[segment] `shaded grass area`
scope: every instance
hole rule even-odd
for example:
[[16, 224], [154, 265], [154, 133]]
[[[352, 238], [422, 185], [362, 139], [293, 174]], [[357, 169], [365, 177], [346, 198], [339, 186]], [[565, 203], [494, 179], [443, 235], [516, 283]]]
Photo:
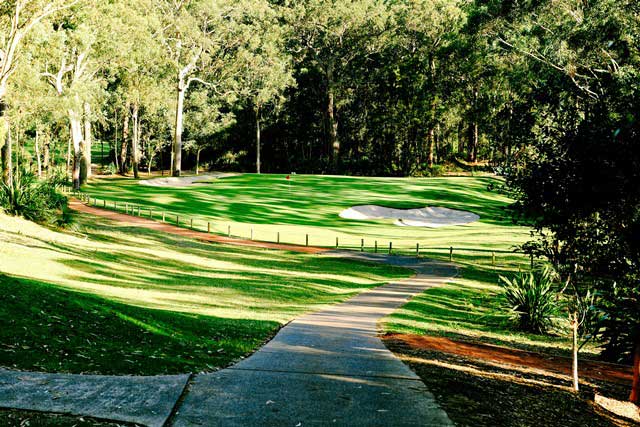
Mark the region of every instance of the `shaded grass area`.
[[151, 230], [118, 225], [107, 220], [78, 215], [75, 232], [56, 232], [17, 218], [10, 218], [0, 214], [0, 243], [2, 248], [0, 286], [0, 318], [6, 327], [0, 330], [0, 365], [19, 369], [81, 373], [152, 374], [209, 371], [229, 364], [254, 350], [282, 325], [300, 314], [342, 301], [364, 290], [410, 274], [408, 270], [301, 254], [204, 243]]
[[6, 327], [0, 329], [0, 365], [17, 369], [32, 369], [49, 372], [66, 371], [80, 373], [125, 374], [138, 374], [191, 372], [205, 369], [212, 370], [244, 355], [260, 344], [280, 327], [277, 322], [230, 319], [141, 308], [115, 302], [89, 294], [78, 293], [40, 282], [0, 276], [0, 317]]
[[417, 350], [392, 342], [386, 342], [387, 346], [406, 362], [420, 377], [434, 395], [439, 403], [456, 425], [474, 427], [527, 427], [550, 426], [585, 427], [631, 426], [636, 424], [610, 416], [593, 403], [593, 391], [604, 387], [608, 395], [622, 395], [627, 392], [626, 388], [613, 384], [595, 384], [587, 387], [578, 395], [572, 393], [555, 379], [535, 371], [525, 372], [507, 367], [487, 364], [468, 358], [424, 350]]
[[113, 422], [95, 419], [90, 417], [83, 417], [55, 414], [16, 410], [0, 409], [0, 425], [7, 427], [103, 427], [136, 427], [139, 425], [120, 422]]
[[[259, 175], [245, 174], [179, 188], [143, 186], [133, 179], [97, 179], [83, 189], [93, 197], [109, 201], [108, 207], [116, 201], [122, 210], [127, 202], [153, 209], [157, 219], [164, 210], [168, 220], [175, 222], [175, 215], [181, 216], [183, 224], [192, 217], [197, 228], [206, 230], [208, 221], [214, 232], [227, 234], [229, 226], [233, 235], [249, 237], [252, 229], [256, 240], [275, 241], [279, 232], [282, 242], [303, 244], [308, 233], [311, 245], [334, 246], [337, 237], [341, 247], [359, 247], [363, 238], [368, 249], [372, 249], [376, 240], [383, 249], [391, 240], [396, 249], [409, 249], [420, 243], [421, 247], [442, 250], [453, 246], [458, 249], [510, 252], [514, 246], [526, 240], [528, 232], [527, 228], [514, 226], [504, 208], [511, 201], [498, 191], [488, 189], [502, 185], [499, 179], [488, 177], [388, 178], [293, 175], [288, 182], [283, 175]], [[419, 227], [400, 227], [393, 225], [393, 220], [358, 221], [340, 218], [339, 213], [351, 205], [374, 204], [397, 208], [412, 208], [428, 206], [439, 206], [470, 211], [480, 215], [481, 221], [469, 225], [434, 229]]]
[[[566, 319], [562, 318], [556, 319], [556, 331], [546, 335], [537, 335], [518, 331], [509, 311], [505, 307], [505, 301], [498, 283], [499, 275], [509, 275], [513, 273], [513, 269], [493, 267], [480, 259], [473, 262], [465, 260], [459, 262], [459, 276], [442, 286], [430, 289], [414, 298], [382, 321], [384, 332], [442, 336], [461, 341], [481, 342], [556, 355], [570, 356], [571, 343], [566, 328]], [[595, 357], [598, 353], [597, 343], [590, 342], [581, 352], [581, 357]]]

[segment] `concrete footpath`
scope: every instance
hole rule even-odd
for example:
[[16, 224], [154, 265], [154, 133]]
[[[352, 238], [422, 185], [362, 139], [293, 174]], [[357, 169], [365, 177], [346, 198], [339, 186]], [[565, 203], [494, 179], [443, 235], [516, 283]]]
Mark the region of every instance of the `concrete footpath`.
[[343, 252], [333, 252], [325, 255], [391, 264], [415, 269], [418, 273], [415, 277], [373, 289], [328, 309], [301, 317], [282, 329], [276, 337], [252, 356], [229, 368], [216, 373], [197, 376], [175, 418], [175, 426], [296, 426], [319, 425], [402, 426], [448, 426], [453, 424], [418, 377], [388, 350], [377, 336], [377, 322], [416, 294], [442, 283], [456, 274], [455, 266], [443, 263], [391, 256]]

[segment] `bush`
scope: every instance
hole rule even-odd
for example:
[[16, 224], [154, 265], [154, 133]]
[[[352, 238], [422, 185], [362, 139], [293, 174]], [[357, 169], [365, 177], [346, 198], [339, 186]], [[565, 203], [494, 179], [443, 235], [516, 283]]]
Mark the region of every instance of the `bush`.
[[107, 175], [114, 175], [117, 173], [117, 169], [114, 163], [112, 161], [108, 166], [104, 167], [102, 171], [102, 174]]
[[40, 181], [30, 172], [24, 170], [14, 173], [12, 185], [1, 183], [0, 188], [0, 207], [10, 215], [19, 215], [31, 221], [50, 223], [60, 225], [70, 222], [70, 218], [67, 211], [67, 198], [56, 190], [60, 178], [54, 177], [44, 181]]
[[500, 275], [500, 286], [502, 287], [508, 308], [513, 312], [520, 330], [538, 334], [546, 333], [553, 325], [553, 321], [558, 311], [558, 304], [557, 293], [554, 287], [554, 274], [549, 268], [540, 272], [522, 273], [509, 278]]

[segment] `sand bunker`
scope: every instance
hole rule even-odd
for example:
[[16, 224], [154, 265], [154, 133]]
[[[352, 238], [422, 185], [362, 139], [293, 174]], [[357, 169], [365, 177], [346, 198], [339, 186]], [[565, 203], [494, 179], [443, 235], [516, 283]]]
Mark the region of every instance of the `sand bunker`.
[[214, 179], [218, 179], [238, 175], [233, 173], [212, 172], [204, 174], [192, 176], [172, 177], [165, 177], [142, 180], [139, 183], [143, 185], [155, 187], [184, 187], [200, 183], [206, 183]]
[[429, 207], [414, 209], [397, 209], [374, 205], [362, 205], [352, 207], [342, 211], [340, 217], [348, 219], [362, 220], [379, 219], [395, 219], [394, 224], [400, 226], [407, 226], [437, 228], [447, 226], [468, 224], [477, 221], [481, 218], [474, 213], [440, 207]]

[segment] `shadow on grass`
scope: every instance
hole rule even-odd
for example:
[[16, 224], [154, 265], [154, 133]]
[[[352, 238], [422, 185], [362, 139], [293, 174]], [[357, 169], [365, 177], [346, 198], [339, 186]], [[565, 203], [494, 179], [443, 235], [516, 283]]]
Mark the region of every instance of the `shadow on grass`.
[[50, 284], [0, 275], [0, 315], [5, 325], [0, 331], [0, 365], [25, 370], [112, 374], [135, 374], [144, 375], [195, 372], [223, 367], [251, 351], [275, 333], [280, 326], [277, 322], [231, 319], [148, 309], [119, 303], [97, 296], [66, 290]]

